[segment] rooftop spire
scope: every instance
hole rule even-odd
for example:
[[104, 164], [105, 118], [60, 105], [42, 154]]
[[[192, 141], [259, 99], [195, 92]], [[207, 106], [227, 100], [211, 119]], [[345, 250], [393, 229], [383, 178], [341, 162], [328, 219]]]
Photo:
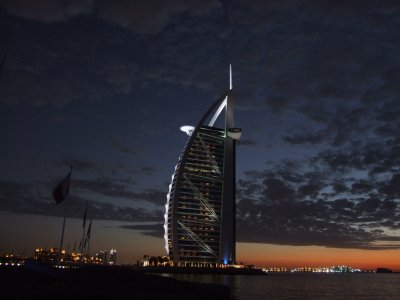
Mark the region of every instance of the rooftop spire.
[[232, 90], [232, 67], [230, 63], [229, 68], [229, 78], [230, 86], [230, 90]]

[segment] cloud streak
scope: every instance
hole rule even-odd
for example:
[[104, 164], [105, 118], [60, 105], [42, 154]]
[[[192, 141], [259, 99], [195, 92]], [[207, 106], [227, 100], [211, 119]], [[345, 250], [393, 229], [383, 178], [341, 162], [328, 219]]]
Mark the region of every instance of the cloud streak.
[[[161, 210], [148, 209], [117, 205], [112, 203], [96, 201], [92, 199], [87, 199], [86, 196], [81, 196], [76, 192], [82, 189], [94, 193], [118, 198], [139, 199], [157, 204], [161, 202], [158, 197], [161, 193], [151, 190], [140, 193], [127, 192], [124, 185], [103, 179], [98, 181], [76, 180], [73, 181], [73, 191], [65, 201], [68, 201], [69, 212], [69, 216], [75, 218], [81, 218], [87, 201], [92, 216], [96, 219], [136, 222], [155, 221], [161, 219], [162, 215]], [[12, 212], [17, 214], [22, 213], [35, 214], [51, 216], [63, 216], [64, 212], [54, 202], [51, 196], [40, 191], [34, 185], [30, 185], [6, 181], [0, 181], [1, 192], [0, 193], [0, 210]]]
[[172, 17], [185, 12], [189, 12], [197, 15], [208, 14], [210, 10], [214, 9], [219, 7], [219, 2], [212, 0], [208, 0], [204, 1], [194, 0], [187, 1], [177, 0], [166, 2], [158, 0], [150, 0], [145, 3], [138, 3], [134, 1], [118, 0], [113, 2], [98, 0], [90, 0], [78, 1], [74, 0], [60, 1], [42, 0], [34, 2], [23, 0], [12, 1], [6, 0], [1, 0], [0, 2], [5, 8], [7, 12], [16, 16], [33, 20], [45, 23], [60, 22], [65, 22], [75, 17], [89, 15], [110, 22], [138, 33], [155, 33], [159, 32], [170, 23]]

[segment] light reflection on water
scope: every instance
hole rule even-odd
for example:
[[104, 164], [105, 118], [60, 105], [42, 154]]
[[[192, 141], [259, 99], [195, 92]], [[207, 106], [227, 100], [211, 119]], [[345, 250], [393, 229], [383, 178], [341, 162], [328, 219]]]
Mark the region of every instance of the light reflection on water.
[[400, 299], [400, 274], [351, 274], [343, 273], [341, 274], [270, 274], [265, 276], [259, 275], [210, 275], [188, 274], [166, 274], [162, 275], [186, 281], [208, 283], [215, 283], [227, 285], [231, 287], [231, 293], [234, 299], [242, 300], [259, 299], [324, 299], [328, 300], [347, 299], [357, 299], [361, 300], [372, 299], [377, 299], [396, 300]]

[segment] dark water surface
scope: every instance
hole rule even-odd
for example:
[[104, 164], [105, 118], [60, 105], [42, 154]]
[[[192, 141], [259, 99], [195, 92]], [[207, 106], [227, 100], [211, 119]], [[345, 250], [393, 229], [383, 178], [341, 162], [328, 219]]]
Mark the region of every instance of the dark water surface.
[[230, 286], [232, 291], [232, 297], [239, 300], [258, 299], [361, 299], [400, 299], [400, 274], [384, 274], [362, 273], [356, 274], [352, 273], [332, 274], [270, 274], [265, 276], [255, 275], [206, 275], [184, 274], [163, 274], [163, 276], [173, 277], [179, 280], [199, 282], [224, 284]]

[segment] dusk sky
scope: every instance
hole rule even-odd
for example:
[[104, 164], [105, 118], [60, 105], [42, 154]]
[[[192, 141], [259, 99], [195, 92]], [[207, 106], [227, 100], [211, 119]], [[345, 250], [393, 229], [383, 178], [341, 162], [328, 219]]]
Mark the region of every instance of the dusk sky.
[[[0, 254], [12, 251], [18, 254], [32, 255], [35, 247], [58, 247], [64, 209], [68, 212], [64, 246], [72, 245], [82, 237], [82, 215], [88, 201], [88, 219], [93, 218], [91, 252], [116, 247], [120, 263], [137, 262], [144, 254], [165, 255], [162, 223], [169, 181], [188, 137], [178, 129], [182, 125], [195, 125], [211, 104], [229, 88], [228, 66], [232, 63], [235, 106], [235, 126], [242, 128], [243, 134], [237, 150], [237, 260], [248, 264], [284, 266], [322, 265], [344, 264], [370, 268], [381, 266], [400, 269], [400, 1], [349, 1], [175, 0], [118, 1], [92, 0], [0, 0], [0, 62], [5, 58], [0, 75]], [[52, 190], [68, 172], [73, 167], [70, 196], [58, 206], [52, 198]]]

